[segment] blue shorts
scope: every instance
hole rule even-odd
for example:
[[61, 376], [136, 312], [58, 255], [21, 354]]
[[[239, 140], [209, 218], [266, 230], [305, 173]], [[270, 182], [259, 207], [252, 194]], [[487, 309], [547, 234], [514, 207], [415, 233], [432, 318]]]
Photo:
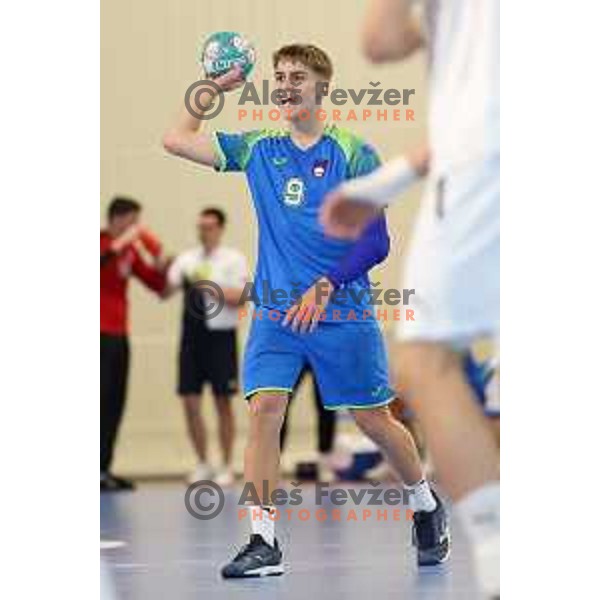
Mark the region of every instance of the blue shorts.
[[320, 322], [316, 330], [310, 333], [295, 333], [288, 327], [283, 327], [280, 320], [269, 320], [267, 311], [263, 311], [261, 320], [257, 315], [252, 324], [245, 350], [243, 373], [244, 396], [248, 398], [258, 392], [267, 390], [292, 392], [300, 374], [305, 367], [310, 368], [318, 386], [326, 409], [370, 408], [387, 405], [394, 399], [395, 395], [389, 384], [387, 357], [380, 329], [376, 320], [349, 322]]

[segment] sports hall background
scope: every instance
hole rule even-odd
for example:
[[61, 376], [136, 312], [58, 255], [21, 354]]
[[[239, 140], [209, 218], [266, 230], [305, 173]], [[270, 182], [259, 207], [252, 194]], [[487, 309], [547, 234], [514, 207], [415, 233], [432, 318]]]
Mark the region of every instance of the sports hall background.
[[[129, 194], [144, 204], [144, 221], [163, 240], [168, 254], [175, 254], [195, 244], [195, 218], [200, 208], [210, 204], [224, 207], [230, 218], [225, 242], [242, 250], [253, 266], [255, 258], [256, 224], [243, 175], [220, 175], [167, 156], [161, 146], [161, 135], [182, 103], [186, 88], [201, 75], [196, 60], [199, 45], [212, 31], [235, 30], [245, 34], [257, 48], [258, 64], [251, 78], [256, 81], [271, 77], [271, 51], [290, 42], [314, 43], [326, 49], [335, 64], [334, 87], [368, 89], [370, 81], [381, 81], [381, 88], [415, 88], [410, 105], [415, 111], [415, 122], [340, 122], [370, 140], [386, 159], [419, 143], [425, 136], [425, 61], [423, 55], [399, 66], [372, 67], [361, 55], [358, 34], [365, 8], [365, 0], [306, 0], [293, 4], [262, 0], [176, 0], [169, 2], [148, 2], [144, 0], [102, 0], [101, 13], [101, 219], [113, 194]], [[128, 406], [116, 453], [116, 472], [134, 475], [164, 475], [185, 473], [195, 462], [187, 439], [181, 407], [175, 392], [177, 339], [179, 333], [180, 297], [161, 302], [133, 281], [130, 289], [132, 361]], [[400, 205], [389, 211], [388, 218], [393, 242], [389, 259], [373, 276], [386, 287], [399, 286], [401, 270], [400, 258], [422, 189], [416, 186]], [[314, 448], [314, 405], [304, 391], [292, 407], [288, 459]], [[277, 123], [238, 122], [236, 102], [228, 98], [222, 113], [208, 124], [208, 128], [241, 129], [276, 127]], [[238, 419], [235, 468], [240, 469], [246, 424], [244, 403], [240, 395], [234, 400]], [[217, 442], [211, 397], [204, 398], [211, 442]], [[246, 339], [247, 320], [241, 329], [241, 343]], [[386, 332], [391, 332], [392, 323], [383, 323]]]

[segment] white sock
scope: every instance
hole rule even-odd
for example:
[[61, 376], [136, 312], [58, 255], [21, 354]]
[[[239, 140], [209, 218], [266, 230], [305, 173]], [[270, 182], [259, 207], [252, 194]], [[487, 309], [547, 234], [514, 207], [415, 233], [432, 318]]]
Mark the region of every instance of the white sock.
[[428, 512], [432, 512], [437, 508], [437, 503], [431, 491], [431, 489], [427, 481], [424, 479], [418, 483], [410, 486], [406, 485], [404, 487], [409, 493], [409, 504], [411, 509], [416, 512], [421, 511]]
[[256, 505], [252, 505], [248, 507], [248, 515], [250, 520], [252, 533], [261, 535], [265, 542], [274, 547], [275, 533], [275, 522], [271, 515], [273, 510], [272, 507]]
[[500, 482], [494, 482], [486, 485], [474, 491], [457, 503], [456, 509], [468, 537], [472, 543], [476, 568], [479, 580], [484, 592], [489, 595], [499, 594], [500, 585]]

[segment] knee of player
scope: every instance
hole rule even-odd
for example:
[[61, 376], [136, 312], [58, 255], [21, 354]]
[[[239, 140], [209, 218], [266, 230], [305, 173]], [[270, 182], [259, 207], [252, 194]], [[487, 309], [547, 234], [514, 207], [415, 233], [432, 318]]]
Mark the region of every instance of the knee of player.
[[352, 413], [356, 423], [361, 430], [367, 435], [372, 436], [384, 431], [389, 421], [392, 417], [387, 407], [380, 407], [382, 408], [366, 409], [361, 409], [353, 410]]
[[285, 414], [287, 402], [287, 394], [281, 393], [256, 393], [249, 399], [249, 406], [251, 415], [262, 417], [281, 417]]

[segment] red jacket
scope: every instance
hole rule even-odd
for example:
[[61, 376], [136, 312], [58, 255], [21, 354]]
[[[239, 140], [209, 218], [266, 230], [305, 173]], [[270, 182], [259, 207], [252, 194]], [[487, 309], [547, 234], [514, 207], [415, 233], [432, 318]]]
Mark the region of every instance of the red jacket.
[[101, 333], [116, 335], [127, 335], [129, 326], [128, 317], [128, 301], [127, 292], [130, 275], [134, 275], [150, 289], [158, 293], [164, 290], [166, 283], [165, 275], [153, 266], [146, 263], [133, 245], [128, 246], [118, 254], [112, 253], [110, 248], [113, 238], [105, 231], [100, 231], [100, 329]]

